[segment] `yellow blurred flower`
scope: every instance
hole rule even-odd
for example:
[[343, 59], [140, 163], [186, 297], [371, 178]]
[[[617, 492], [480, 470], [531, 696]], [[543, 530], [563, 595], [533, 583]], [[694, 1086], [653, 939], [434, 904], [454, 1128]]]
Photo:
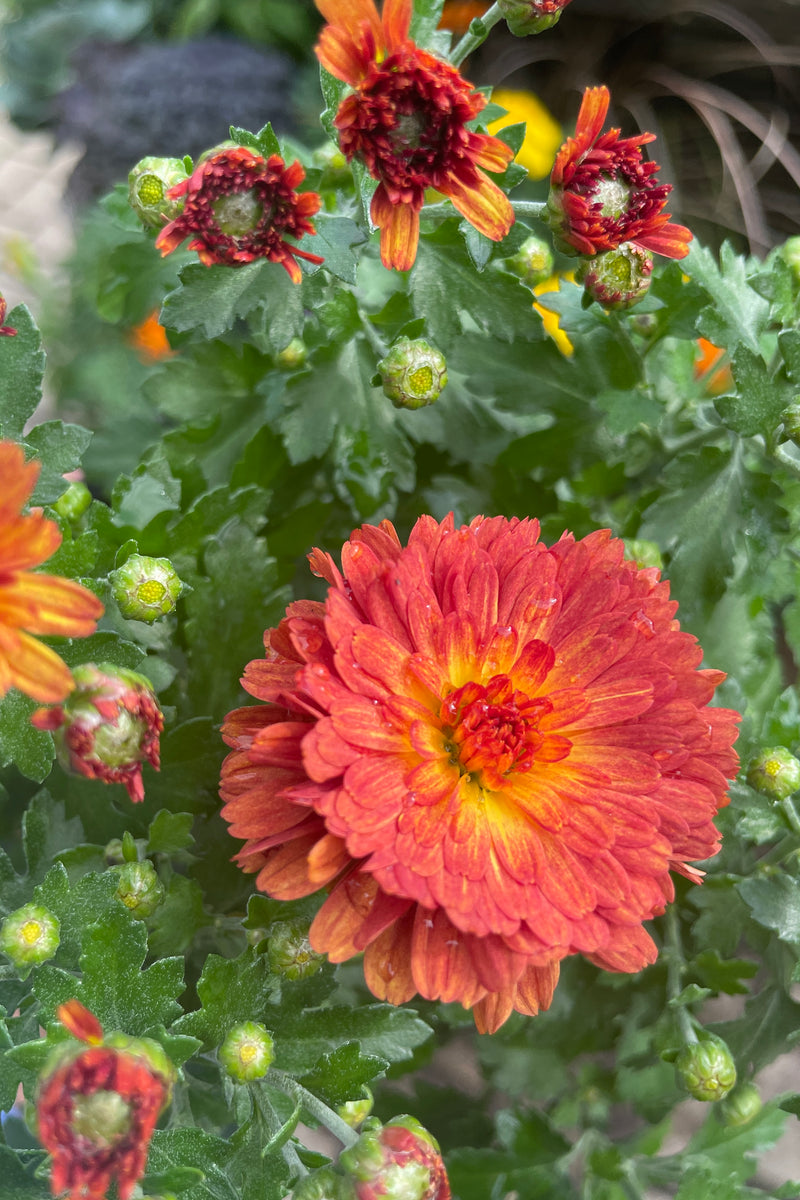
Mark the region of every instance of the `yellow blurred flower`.
[[[568, 358], [574, 351], [574, 347], [566, 333], [560, 329], [559, 320], [559, 314], [534, 302], [533, 307], [541, 316], [546, 333], [554, 340], [561, 353]], [[535, 296], [539, 296], [559, 290], [560, 280], [560, 275], [553, 275], [548, 279], [536, 286], [533, 290]], [[570, 272], [562, 276], [570, 281], [574, 280], [574, 274]]]
[[556, 154], [564, 139], [561, 127], [539, 99], [530, 92], [498, 88], [492, 94], [492, 102], [506, 109], [506, 114], [487, 126], [489, 132], [496, 135], [503, 128], [523, 122], [527, 124], [525, 137], [515, 161], [524, 166], [533, 180], [543, 178], [550, 173]]

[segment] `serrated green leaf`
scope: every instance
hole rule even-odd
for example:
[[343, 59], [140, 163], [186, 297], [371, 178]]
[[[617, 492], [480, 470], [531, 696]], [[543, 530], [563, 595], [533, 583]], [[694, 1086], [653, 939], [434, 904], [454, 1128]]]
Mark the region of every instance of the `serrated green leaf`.
[[261, 330], [275, 351], [282, 350], [303, 328], [302, 288], [294, 284], [280, 265], [261, 259], [235, 269], [225, 266], [206, 267], [198, 263], [191, 264], [181, 272], [181, 286], [165, 297], [161, 320], [164, 325], [179, 332], [202, 331], [206, 338], [215, 338], [233, 327], [237, 319], [246, 317], [258, 309], [258, 320], [254, 327]]
[[3, 1200], [49, 1200], [51, 1193], [46, 1179], [36, 1177], [31, 1170], [26, 1170], [20, 1156], [10, 1146], [0, 1145], [0, 1178], [2, 1178], [2, 1188]]
[[770, 377], [770, 373], [760, 354], [755, 354], [744, 345], [738, 345], [731, 356], [731, 367], [736, 387], [736, 392], [717, 397], [715, 401], [716, 408], [726, 425], [742, 436], [752, 436], [759, 433], [767, 437], [774, 432], [780, 421], [782, 413], [793, 398], [793, 389], [784, 381]]
[[[181, 1172], [186, 1168], [202, 1172], [203, 1180], [181, 1191], [182, 1200], [234, 1200], [228, 1183], [228, 1191], [220, 1191], [212, 1182], [214, 1177], [218, 1177], [235, 1152], [232, 1143], [195, 1128], [155, 1130], [150, 1146], [146, 1173], [142, 1182], [148, 1187], [151, 1175], [157, 1179], [171, 1172]], [[176, 1173], [175, 1178], [187, 1177]]]
[[35, 504], [52, 504], [69, 486], [63, 475], [80, 467], [81, 461], [92, 437], [91, 432], [81, 426], [56, 420], [37, 425], [25, 435], [25, 444], [43, 465], [31, 500]]
[[692, 1137], [686, 1149], [686, 1161], [725, 1175], [733, 1175], [742, 1183], [753, 1174], [754, 1164], [760, 1154], [774, 1145], [782, 1135], [788, 1116], [773, 1103], [764, 1106], [757, 1116], [743, 1126], [735, 1127], [724, 1126], [711, 1114], [699, 1131]]
[[18, 331], [15, 337], [3, 337], [0, 343], [0, 437], [11, 440], [22, 440], [23, 428], [36, 409], [41, 399], [45, 357], [41, 347], [41, 337], [26, 306], [20, 304], [6, 315], [5, 324]]
[[376, 1056], [393, 1063], [408, 1059], [415, 1048], [427, 1040], [431, 1033], [430, 1027], [411, 1010], [376, 1004], [354, 1009], [336, 1007], [328, 1009], [280, 1011], [270, 1015], [272, 1022], [270, 1026], [276, 1033], [276, 1066], [293, 1074], [301, 1074], [312, 1070], [323, 1054], [328, 1053], [347, 1042], [358, 1042], [363, 1054]]
[[347, 1102], [361, 1098], [363, 1086], [382, 1074], [389, 1064], [385, 1059], [372, 1055], [364, 1055], [356, 1041], [339, 1047], [333, 1052], [322, 1055], [312, 1071], [302, 1077], [301, 1083], [309, 1090], [334, 1109]]
[[276, 986], [270, 974], [267, 960], [249, 948], [236, 959], [225, 959], [213, 954], [207, 957], [196, 991], [202, 1003], [201, 1008], [180, 1018], [175, 1024], [175, 1031], [199, 1038], [206, 1049], [212, 1049], [220, 1045], [231, 1028], [239, 1022], [247, 1020], [263, 1020]]
[[784, 873], [761, 874], [745, 879], [737, 885], [737, 890], [748, 905], [754, 919], [767, 928], [774, 930], [782, 940], [794, 943], [800, 942], [800, 881]]
[[213, 924], [213, 918], [205, 912], [203, 892], [197, 881], [175, 873], [170, 880], [164, 899], [151, 919], [149, 941], [151, 952], [158, 956], [187, 953], [199, 929]]
[[715, 344], [733, 353], [738, 344], [743, 344], [754, 354], [759, 354], [759, 338], [765, 327], [769, 314], [769, 303], [748, 284], [744, 259], [726, 243], [721, 247], [719, 266], [711, 251], [703, 247], [695, 240], [681, 266], [693, 281], [702, 285], [712, 298], [713, 304], [703, 310], [698, 321], [697, 330]]
[[194, 842], [191, 830], [194, 820], [194, 815], [190, 813], [172, 812], [163, 808], [156, 815], [149, 827], [147, 854], [175, 854], [190, 847]]
[[[315, 216], [313, 220], [316, 230], [316, 235], [305, 235], [298, 244], [299, 248], [307, 252], [320, 255], [324, 258], [323, 268], [336, 278], [350, 284], [356, 284], [357, 259], [352, 248], [363, 244], [367, 240], [364, 232], [350, 217], [336, 216], [323, 213]], [[310, 265], [307, 269], [312, 271], [319, 268]]]
[[30, 719], [34, 710], [38, 707], [37, 703], [19, 691], [11, 690], [0, 701], [0, 764], [5, 765], [13, 762], [21, 773], [30, 779], [40, 782], [46, 778], [50, 771], [54, 756], [53, 738], [49, 733], [37, 730], [31, 724]]
[[420, 46], [429, 48], [431, 39], [436, 33], [439, 27], [444, 0], [415, 0], [410, 28], [410, 37]]
[[52, 799], [47, 791], [43, 789], [33, 797], [22, 821], [23, 845], [28, 865], [28, 877], [32, 883], [44, 878], [57, 853], [69, 846], [84, 840], [82, 822], [77, 818], [66, 818], [63, 804]]

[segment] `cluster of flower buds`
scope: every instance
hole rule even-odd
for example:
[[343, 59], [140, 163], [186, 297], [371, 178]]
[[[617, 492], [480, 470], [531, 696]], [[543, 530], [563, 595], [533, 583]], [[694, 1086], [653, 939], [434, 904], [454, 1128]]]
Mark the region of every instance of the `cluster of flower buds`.
[[174, 610], [185, 587], [168, 558], [155, 558], [133, 553], [123, 565], [110, 573], [109, 578], [113, 595], [123, 617], [151, 624]]
[[748, 784], [761, 794], [773, 800], [780, 801], [787, 799], [800, 788], [800, 761], [784, 747], [780, 746], [762, 750], [748, 765], [746, 777]]
[[431, 404], [438, 399], [448, 380], [446, 360], [439, 350], [423, 339], [411, 339], [401, 336], [377, 365], [384, 393], [397, 408], [417, 409]]
[[149, 681], [138, 673], [108, 664], [84, 664], [73, 669], [74, 690], [62, 704], [36, 710], [31, 719], [37, 728], [54, 732], [58, 760], [66, 770], [108, 783], [122, 783], [133, 802], [144, 799], [142, 764], [146, 761], [158, 771], [160, 763], [159, 739], [163, 726], [163, 718]]
[[115, 1178], [119, 1200], [129, 1200], [145, 1169], [149, 1144], [158, 1116], [169, 1103], [175, 1070], [160, 1044], [148, 1038], [133, 1038], [119, 1032], [104, 1036], [100, 1022], [81, 1004], [75, 999], [57, 1009], [58, 1018], [82, 1045], [69, 1042], [58, 1046], [45, 1066], [40, 1082], [36, 1105], [38, 1139], [53, 1158], [51, 1183], [54, 1196], [65, 1193], [88, 1200], [103, 1200]]
[[554, 26], [559, 20], [564, 9], [571, 0], [498, 0], [498, 6], [502, 15], [506, 20], [509, 30], [513, 35], [521, 37], [540, 33]]
[[722, 1100], [735, 1087], [737, 1075], [735, 1062], [727, 1045], [721, 1038], [704, 1032], [701, 1040], [685, 1045], [678, 1054], [675, 1063], [678, 1075], [686, 1089], [693, 1098], [707, 1102]]
[[329, 1166], [312, 1173], [299, 1183], [292, 1194], [292, 1200], [450, 1200], [451, 1192], [438, 1144], [428, 1131], [412, 1116], [397, 1116], [384, 1125], [376, 1119], [369, 1119], [356, 1143], [342, 1152], [335, 1167]]

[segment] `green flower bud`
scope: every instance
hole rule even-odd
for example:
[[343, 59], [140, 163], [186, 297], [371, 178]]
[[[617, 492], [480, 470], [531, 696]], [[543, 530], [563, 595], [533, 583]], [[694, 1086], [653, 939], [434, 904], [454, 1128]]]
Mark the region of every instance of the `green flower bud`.
[[513, 35], [520, 37], [541, 33], [557, 23], [563, 10], [571, 0], [498, 0], [499, 10], [507, 22], [509, 30]]
[[751, 1082], [747, 1082], [736, 1087], [721, 1102], [719, 1111], [723, 1121], [727, 1126], [738, 1127], [747, 1124], [759, 1113], [762, 1107], [762, 1100], [757, 1086]]
[[163, 901], [165, 893], [163, 886], [152, 863], [148, 859], [137, 862], [126, 862], [113, 869], [117, 876], [116, 896], [132, 913], [137, 919], [144, 919], [152, 915]]
[[781, 415], [783, 426], [784, 440], [788, 439], [796, 445], [800, 446], [800, 403], [796, 402], [786, 408]]
[[503, 265], [512, 273], [518, 276], [525, 286], [532, 288], [548, 279], [553, 274], [554, 264], [553, 252], [548, 242], [532, 236], [525, 240], [517, 252], [512, 256], [505, 260]]
[[0, 927], [0, 950], [7, 955], [15, 966], [22, 967], [44, 962], [54, 956], [60, 943], [60, 924], [58, 918], [45, 907], [34, 903], [29, 903], [7, 916]]
[[219, 1049], [218, 1054], [220, 1061], [232, 1078], [240, 1082], [247, 1082], [264, 1077], [274, 1057], [274, 1045], [272, 1036], [262, 1024], [249, 1021], [238, 1024], [230, 1030]]
[[374, 1105], [374, 1097], [369, 1087], [363, 1086], [361, 1099], [347, 1101], [337, 1109], [338, 1116], [353, 1129], [358, 1128], [369, 1116]]
[[343, 1179], [329, 1166], [325, 1166], [307, 1175], [297, 1183], [291, 1195], [291, 1200], [348, 1200], [343, 1191]]
[[763, 795], [773, 800], [780, 801], [789, 798], [800, 786], [800, 761], [784, 747], [773, 747], [762, 751], [749, 764], [746, 777], [748, 784]]
[[608, 310], [620, 310], [630, 308], [642, 299], [650, 288], [653, 261], [650, 255], [632, 242], [624, 242], [617, 248], [581, 262], [576, 272], [576, 282], [583, 283], [585, 294]]
[[675, 1065], [682, 1082], [691, 1096], [700, 1101], [719, 1101], [732, 1090], [736, 1082], [736, 1066], [729, 1049], [722, 1039], [714, 1035], [706, 1035], [702, 1041], [684, 1046], [677, 1057]]
[[278, 353], [277, 358], [278, 365], [283, 369], [290, 370], [296, 369], [303, 366], [306, 360], [307, 354], [307, 349], [305, 343], [299, 338], [293, 338], [283, 350]]
[[630, 560], [634, 562], [639, 568], [650, 568], [654, 567], [660, 570], [664, 568], [663, 560], [658, 545], [654, 542], [643, 539], [624, 539], [626, 556]]
[[445, 357], [425, 340], [402, 337], [390, 349], [385, 358], [378, 363], [384, 393], [395, 406], [414, 410], [432, 403], [438, 398], [447, 383], [447, 371]]
[[779, 249], [779, 254], [786, 264], [791, 268], [796, 279], [800, 282], [800, 236], [794, 236], [787, 239]]
[[129, 174], [129, 203], [143, 224], [157, 229], [177, 217], [182, 210], [184, 203], [183, 199], [171, 200], [167, 198], [167, 191], [187, 178], [187, 172], [183, 161], [175, 158], [162, 158], [149, 156], [144, 158], [133, 167]]
[[356, 1143], [341, 1153], [338, 1166], [345, 1172], [345, 1196], [358, 1200], [445, 1200], [450, 1196], [449, 1185], [437, 1142], [413, 1116], [398, 1116], [383, 1126], [372, 1118]]
[[308, 935], [308, 926], [302, 922], [277, 922], [271, 925], [267, 937], [267, 952], [271, 969], [276, 974], [281, 975], [290, 980], [297, 980], [311, 976], [317, 971], [324, 960], [324, 956], [317, 954], [311, 947]]
[[58, 515], [72, 524], [76, 523], [89, 507], [92, 500], [91, 492], [83, 482], [73, 481], [65, 492], [56, 500], [53, 506]]
[[142, 621], [150, 624], [173, 611], [184, 586], [168, 558], [153, 558], [133, 553], [121, 567], [111, 572], [109, 576], [113, 596], [124, 618]]

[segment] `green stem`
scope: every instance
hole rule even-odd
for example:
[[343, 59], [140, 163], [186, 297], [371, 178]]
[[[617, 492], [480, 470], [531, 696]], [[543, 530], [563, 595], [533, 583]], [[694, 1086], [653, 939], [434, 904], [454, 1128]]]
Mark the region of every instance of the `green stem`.
[[387, 346], [376, 330], [369, 317], [363, 311], [359, 310], [359, 315], [361, 319], [364, 334], [372, 349], [380, 359], [384, 358], [387, 352]]
[[773, 866], [781, 863], [795, 853], [798, 849], [798, 837], [792, 833], [786, 835], [774, 846], [757, 861], [757, 867]]
[[795, 475], [800, 477], [800, 464], [785, 451], [781, 446], [777, 446], [773, 453], [774, 460], [779, 463]]
[[492, 27], [503, 18], [498, 3], [494, 3], [482, 17], [473, 19], [467, 32], [461, 40], [452, 50], [449, 57], [452, 64], [458, 66], [476, 49], [485, 41]]
[[[450, 202], [439, 202], [434, 204], [426, 205], [420, 210], [420, 219], [437, 221], [451, 218], [458, 214]], [[525, 217], [542, 220], [547, 206], [545, 202], [523, 201], [511, 201], [516, 216], [521, 218]]]
[[792, 831], [797, 835], [800, 835], [800, 820], [793, 799], [790, 797], [780, 802], [780, 806]]
[[[668, 948], [668, 971], [667, 990], [670, 999], [676, 999], [682, 990], [682, 983], [686, 965], [683, 953], [676, 905], [674, 904], [668, 908], [666, 916], [666, 929]], [[682, 1005], [676, 1007], [677, 1018], [685, 1044], [696, 1044], [698, 1040], [687, 1008]]]
[[286, 1073], [271, 1067], [266, 1076], [267, 1081], [296, 1101], [301, 1103], [308, 1113], [321, 1123], [346, 1147], [354, 1145], [358, 1139], [358, 1134], [330, 1108]]

